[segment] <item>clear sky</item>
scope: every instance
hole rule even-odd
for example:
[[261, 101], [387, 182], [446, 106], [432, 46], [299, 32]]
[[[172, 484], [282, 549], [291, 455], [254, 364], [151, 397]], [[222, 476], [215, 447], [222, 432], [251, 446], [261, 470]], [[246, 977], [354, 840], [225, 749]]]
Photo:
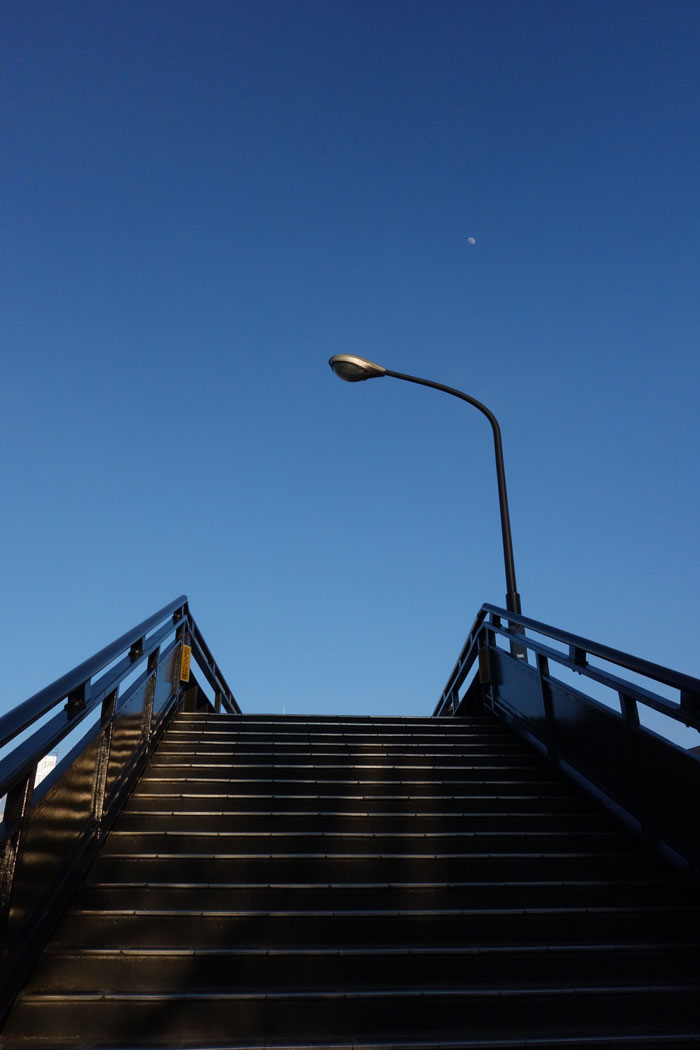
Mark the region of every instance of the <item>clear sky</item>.
[[480, 413], [444, 395], [387, 379], [353, 386], [338, 382], [326, 364], [333, 352], [357, 352], [391, 367], [461, 388], [489, 404], [502, 423], [522, 610], [541, 620], [698, 675], [699, 220], [700, 6], [695, 0], [529, 0], [198, 0], [46, 0], [34, 4], [7, 0], [2, 10], [1, 335], [3, 658], [2, 711], [32, 693], [182, 592], [245, 711], [430, 713], [481, 603], [503, 603], [504, 587], [491, 433]]

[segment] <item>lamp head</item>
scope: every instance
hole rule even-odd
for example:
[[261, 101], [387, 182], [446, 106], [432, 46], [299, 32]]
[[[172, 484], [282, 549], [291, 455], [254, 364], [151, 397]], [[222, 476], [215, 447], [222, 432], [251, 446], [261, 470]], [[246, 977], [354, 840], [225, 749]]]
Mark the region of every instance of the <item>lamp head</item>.
[[330, 358], [329, 365], [338, 377], [348, 382], [356, 382], [383, 376], [387, 373], [383, 367], [359, 356], [344, 354], [338, 354]]

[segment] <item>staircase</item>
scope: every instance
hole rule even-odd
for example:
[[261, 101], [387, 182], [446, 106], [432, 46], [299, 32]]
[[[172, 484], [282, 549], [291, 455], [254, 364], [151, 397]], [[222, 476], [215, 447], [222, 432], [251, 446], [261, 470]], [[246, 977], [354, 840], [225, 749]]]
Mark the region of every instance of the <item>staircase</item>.
[[14, 1007], [3, 1030], [5, 1047], [188, 1047], [413, 1045], [482, 1048], [700, 1046], [700, 903], [697, 893], [491, 714], [451, 719], [411, 719], [179, 714], [174, 720]]

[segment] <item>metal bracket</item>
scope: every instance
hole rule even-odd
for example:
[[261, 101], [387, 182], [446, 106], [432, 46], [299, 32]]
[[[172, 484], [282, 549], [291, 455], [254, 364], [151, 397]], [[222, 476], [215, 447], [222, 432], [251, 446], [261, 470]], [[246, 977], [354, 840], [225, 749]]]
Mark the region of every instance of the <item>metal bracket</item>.
[[131, 645], [129, 652], [129, 658], [132, 663], [139, 659], [143, 654], [143, 649], [144, 639], [140, 638]]
[[68, 695], [65, 710], [68, 719], [71, 720], [75, 717], [85, 708], [89, 693], [89, 682], [84, 682], [78, 688], [74, 690]]
[[681, 709], [695, 715], [700, 714], [700, 694], [695, 693], [688, 690], [681, 690], [680, 703]]
[[488, 645], [482, 645], [478, 650], [479, 681], [481, 685], [485, 685], [490, 684], [492, 680], [491, 663]]

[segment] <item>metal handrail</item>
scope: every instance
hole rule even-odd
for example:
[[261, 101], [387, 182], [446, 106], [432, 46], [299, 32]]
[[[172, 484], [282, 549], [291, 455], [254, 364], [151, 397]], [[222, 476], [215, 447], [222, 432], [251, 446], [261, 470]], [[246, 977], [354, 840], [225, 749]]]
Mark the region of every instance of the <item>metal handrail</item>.
[[[0, 797], [8, 793], [20, 780], [34, 769], [41, 758], [55, 748], [82, 722], [92, 713], [119, 684], [122, 679], [160, 647], [161, 642], [174, 630], [172, 623], [166, 623], [141, 649], [140, 655], [134, 659], [127, 656], [95, 683], [91, 683], [89, 678], [81, 681], [81, 686], [67, 695], [60, 686], [64, 679], [70, 679], [68, 674], [48, 688], [58, 687], [51, 702], [41, 714], [48, 714], [52, 708], [58, 708], [52, 718], [38, 727], [29, 738], [17, 744], [13, 750], [0, 761]], [[20, 734], [19, 729], [11, 739]], [[102, 662], [100, 669], [106, 665]]]
[[199, 667], [215, 693], [215, 706], [218, 711], [222, 707], [229, 713], [242, 713], [231, 691], [198, 627], [187, 608], [188, 627], [191, 644]]
[[[480, 610], [434, 712], [442, 717], [490, 710], [598, 800], [675, 865], [696, 876], [700, 874], [700, 828], [686, 814], [695, 812], [700, 804], [700, 762], [697, 754], [676, 744], [640, 721], [639, 704], [686, 726], [700, 730], [700, 680], [663, 666], [488, 603]], [[563, 668], [616, 693], [619, 706], [596, 699], [594, 690], [572, 685], [561, 672]], [[646, 680], [641, 686], [604, 666], [602, 662]], [[654, 682], [678, 691], [677, 701], [654, 691]], [[478, 660], [478, 672], [469, 677]]]
[[[228, 685], [216, 666], [210, 651], [189, 611], [187, 597], [183, 595], [171, 602], [86, 660], [0, 718], [0, 746], [9, 743], [33, 724], [66, 700], [66, 706], [0, 762], [0, 798], [6, 794], [37, 762], [71, 732], [79, 722], [83, 721], [127, 674], [151, 655], [176, 625], [186, 626], [190, 639], [194, 644], [195, 658], [205, 677], [215, 691], [217, 709], [223, 708], [230, 713], [240, 713], [240, 709]], [[123, 658], [101, 678], [93, 682], [94, 677], [124, 653]]]
[[[215, 692], [214, 709], [240, 715], [239, 706], [189, 610], [187, 597], [182, 595], [0, 718], [0, 745], [14, 745], [0, 762], [0, 798], [6, 798], [0, 831], [0, 940], [4, 945], [6, 982], [0, 990], [0, 1001], [8, 1000], [20, 976], [31, 964], [54, 916], [83, 874], [170, 721], [187, 695], [209, 704], [195, 679], [185, 672], [184, 647], [189, 646], [196, 665]], [[70, 751], [35, 791], [39, 761], [69, 738]], [[86, 728], [77, 743], [74, 735], [82, 723]], [[38, 885], [36, 871], [43, 867]], [[69, 820], [61, 834], [61, 821]]]
[[433, 717], [455, 713], [460, 702], [459, 691], [477, 658], [481, 630], [486, 614], [483, 605], [476, 617], [436, 706], [433, 712]]
[[678, 689], [682, 693], [689, 693], [700, 699], [700, 679], [682, 673], [661, 665], [560, 629], [552, 627], [542, 622], [508, 611], [487, 603], [481, 608], [485, 612], [506, 619], [534, 632], [561, 642], [585, 654], [592, 655], [630, 671]]
[[[687, 726], [700, 729], [700, 679], [647, 660], [485, 602], [480, 610], [434, 711], [436, 716], [453, 710], [459, 691], [478, 656], [478, 650], [484, 643], [483, 633], [487, 628], [505, 638], [613, 689], [627, 698], [656, 710]], [[677, 704], [638, 685], [620, 678], [590, 664], [589, 657], [594, 657], [677, 690], [680, 695]], [[568, 647], [568, 656], [523, 633], [523, 629], [550, 639]], [[521, 629], [511, 631], [502, 621]]]
[[79, 688], [155, 627], [162, 623], [166, 616], [178, 612], [183, 615], [187, 602], [187, 597], [182, 595], [96, 653], [91, 657], [30, 697], [0, 718], [0, 747], [4, 745], [44, 715], [53, 707]]

